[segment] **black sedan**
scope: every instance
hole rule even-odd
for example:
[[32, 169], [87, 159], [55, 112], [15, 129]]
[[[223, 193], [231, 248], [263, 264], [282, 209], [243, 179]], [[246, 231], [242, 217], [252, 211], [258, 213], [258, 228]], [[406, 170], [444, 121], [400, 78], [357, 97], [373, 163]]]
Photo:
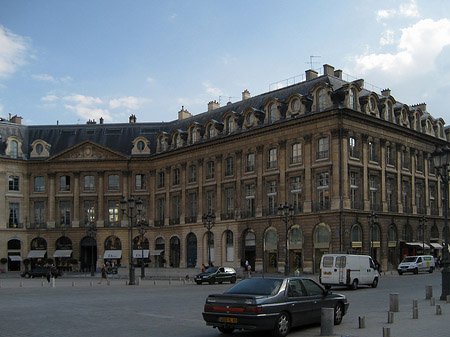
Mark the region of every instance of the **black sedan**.
[[195, 282], [198, 284], [202, 284], [204, 281], [210, 284], [214, 284], [216, 282], [220, 283], [224, 282], [228, 282], [235, 283], [236, 281], [236, 272], [234, 268], [228, 267], [210, 267], [203, 272], [195, 276]]
[[[29, 278], [40, 277], [44, 277], [47, 275], [48, 267], [35, 267], [31, 269], [24, 271], [21, 275], [22, 277]], [[57, 268], [53, 267], [51, 269], [51, 276], [55, 278], [62, 275], [62, 271], [61, 273]]]
[[348, 309], [349, 303], [344, 295], [334, 294], [311, 279], [310, 278], [253, 278], [244, 280], [235, 285], [223, 294], [208, 295], [204, 308], [203, 317], [207, 325], [217, 328], [223, 333], [232, 333], [235, 329], [246, 330], [272, 330], [274, 336], [282, 337], [287, 335], [292, 327], [321, 322], [321, 308], [334, 308], [334, 324], [339, 325]]

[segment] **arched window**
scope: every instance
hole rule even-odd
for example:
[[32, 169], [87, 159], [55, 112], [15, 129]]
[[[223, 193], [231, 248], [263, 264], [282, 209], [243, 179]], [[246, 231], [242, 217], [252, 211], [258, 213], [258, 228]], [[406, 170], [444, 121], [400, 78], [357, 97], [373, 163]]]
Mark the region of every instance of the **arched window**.
[[10, 157], [15, 159], [18, 158], [18, 142], [14, 140], [13, 139], [10, 143]]
[[396, 228], [392, 225], [390, 225], [388, 231], [388, 241], [389, 243], [393, 243], [393, 242], [397, 243], [397, 233]]
[[392, 103], [391, 102], [387, 102], [386, 113], [386, 117], [385, 119], [390, 122], [394, 121], [393, 120], [393, 114]]
[[178, 237], [175, 236], [170, 239], [170, 259], [169, 257], [170, 263], [170, 267], [179, 268], [180, 264], [180, 241]]
[[439, 231], [436, 225], [434, 225], [431, 227], [430, 238], [430, 239], [434, 240], [438, 240], [439, 238]]
[[231, 262], [234, 261], [234, 242], [233, 233], [231, 230], [227, 230], [225, 233], [226, 238], [226, 260], [227, 262]]
[[17, 239], [12, 239], [8, 241], [7, 248], [9, 250], [20, 250], [21, 248], [21, 241]]
[[357, 109], [356, 98], [356, 94], [354, 89], [352, 87], [349, 92], [349, 104], [350, 108], [355, 110]]
[[267, 250], [271, 251], [273, 250], [277, 250], [278, 239], [278, 235], [276, 230], [272, 228], [267, 230], [265, 236], [265, 248], [266, 252]]
[[165, 151], [165, 142], [164, 137], [160, 137], [159, 141], [159, 145], [160, 151]]
[[194, 143], [198, 141], [198, 135], [197, 131], [194, 127], [192, 128], [191, 129], [191, 143]]
[[300, 100], [298, 98], [294, 98], [291, 103], [291, 110], [293, 114], [296, 114], [300, 112]]
[[228, 117], [227, 120], [227, 132], [230, 133], [234, 131], [234, 121], [232, 117]]
[[330, 238], [330, 233], [329, 228], [323, 225], [318, 225], [320, 226], [317, 226], [314, 232], [314, 243], [317, 244], [329, 244]]
[[179, 136], [177, 133], [174, 137], [174, 145], [173, 143], [174, 148], [177, 148], [179, 145]]
[[356, 224], [352, 227], [351, 232], [351, 237], [352, 245], [353, 247], [353, 243], [357, 244], [361, 244], [362, 242], [362, 230], [360, 225], [358, 224]]
[[325, 89], [321, 88], [323, 89], [319, 89], [317, 93], [317, 101], [318, 111], [323, 111], [326, 107], [326, 93]]
[[105, 246], [105, 250], [121, 250], [121, 242], [119, 238], [113, 235], [106, 238], [104, 245]]
[[295, 247], [300, 248], [302, 245], [302, 232], [300, 228], [299, 227], [295, 227], [291, 229], [289, 233], [289, 248], [292, 249]]
[[269, 105], [269, 115], [268, 122], [271, 123], [277, 120], [277, 106], [273, 103]]
[[31, 242], [30, 247], [31, 250], [46, 250], [47, 248], [47, 244], [46, 240], [40, 237], [36, 237], [38, 238], [34, 238]]
[[208, 128], [208, 138], [211, 139], [214, 137], [214, 128], [211, 124]]

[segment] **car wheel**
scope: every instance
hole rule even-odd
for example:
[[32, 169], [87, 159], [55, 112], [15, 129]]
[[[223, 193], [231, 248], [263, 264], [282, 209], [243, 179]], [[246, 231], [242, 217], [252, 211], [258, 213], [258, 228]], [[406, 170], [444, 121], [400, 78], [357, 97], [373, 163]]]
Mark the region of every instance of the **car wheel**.
[[403, 272], [399, 270], [398, 269], [398, 274], [401, 275], [403, 274]]
[[375, 278], [372, 283], [371, 286], [372, 288], [376, 288], [378, 284], [378, 278]]
[[433, 273], [434, 269], [432, 266], [429, 270], [429, 273]]
[[224, 282], [220, 281], [217, 283], [221, 284]]
[[203, 283], [200, 281], [196, 281], [197, 285], [201, 285]]
[[214, 284], [215, 282], [215, 278], [210, 278], [209, 280], [209, 284]]
[[414, 270], [414, 274], [418, 274], [418, 268], [415, 268]]
[[236, 278], [234, 275], [231, 279], [231, 283], [234, 284], [236, 282]]
[[221, 333], [226, 334], [231, 334], [234, 330], [234, 328], [230, 328], [218, 327], [218, 329]]
[[351, 283], [351, 288], [352, 290], [356, 290], [358, 287], [358, 280], [356, 279], [355, 278], [352, 284]]
[[342, 303], [338, 303], [335, 305], [334, 312], [334, 325], [339, 325], [342, 321], [344, 314], [344, 309]]
[[283, 337], [287, 336], [290, 330], [290, 325], [291, 325], [289, 313], [283, 312], [278, 316], [276, 323], [276, 324], [272, 332], [272, 335], [276, 337]]

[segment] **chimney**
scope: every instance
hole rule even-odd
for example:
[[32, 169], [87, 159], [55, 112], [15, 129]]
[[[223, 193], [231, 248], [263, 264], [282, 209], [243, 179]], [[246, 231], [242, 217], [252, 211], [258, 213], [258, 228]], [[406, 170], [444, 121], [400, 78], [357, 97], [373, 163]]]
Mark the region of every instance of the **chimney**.
[[324, 71], [324, 75], [334, 75], [334, 67], [327, 64], [324, 64], [323, 67]]
[[103, 124], [104, 122], [103, 116], [102, 118], [101, 116], [99, 122], [100, 120], [100, 124]]
[[389, 96], [390, 96], [390, 90], [388, 87], [387, 89], [383, 89], [381, 92], [382, 96], [386, 97]]
[[184, 109], [184, 106], [182, 106], [182, 108], [178, 113], [178, 120], [180, 120], [191, 117], [192, 115], [192, 114], [188, 112], [188, 111]]
[[131, 124], [135, 124], [136, 122], [136, 117], [133, 113], [129, 118], [129, 123]]
[[412, 105], [412, 107], [418, 108], [420, 109], [424, 112], [428, 111], [425, 109], [427, 109], [426, 107], [426, 103], [420, 103], [418, 104]]
[[335, 70], [334, 72], [334, 76], [340, 79], [342, 79], [342, 72], [343, 74], [342, 70]]
[[22, 117], [20, 117], [16, 115], [15, 115], [11, 117], [10, 118], [10, 122], [17, 124], [22, 124]]
[[217, 101], [213, 100], [215, 101], [210, 101], [208, 104], [208, 111], [211, 111], [216, 109], [220, 107], [220, 105]]
[[251, 96], [250, 92], [246, 89], [246, 91], [245, 89], [242, 93], [242, 100], [245, 100], [250, 98]]
[[306, 74], [306, 81], [316, 78], [317, 78], [318, 72], [311, 69], [305, 72]]

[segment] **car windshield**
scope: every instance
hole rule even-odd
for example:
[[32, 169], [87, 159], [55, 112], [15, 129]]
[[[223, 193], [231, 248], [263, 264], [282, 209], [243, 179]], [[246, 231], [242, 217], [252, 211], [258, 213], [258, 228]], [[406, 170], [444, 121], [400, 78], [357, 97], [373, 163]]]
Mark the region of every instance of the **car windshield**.
[[215, 273], [218, 269], [218, 267], [210, 267], [204, 272], [209, 273]]
[[225, 292], [228, 294], [240, 294], [263, 295], [273, 295], [277, 293], [283, 281], [282, 279], [252, 278], [254, 279], [247, 279], [240, 282]]
[[416, 259], [415, 255], [414, 257], [407, 257], [401, 262], [414, 262]]

